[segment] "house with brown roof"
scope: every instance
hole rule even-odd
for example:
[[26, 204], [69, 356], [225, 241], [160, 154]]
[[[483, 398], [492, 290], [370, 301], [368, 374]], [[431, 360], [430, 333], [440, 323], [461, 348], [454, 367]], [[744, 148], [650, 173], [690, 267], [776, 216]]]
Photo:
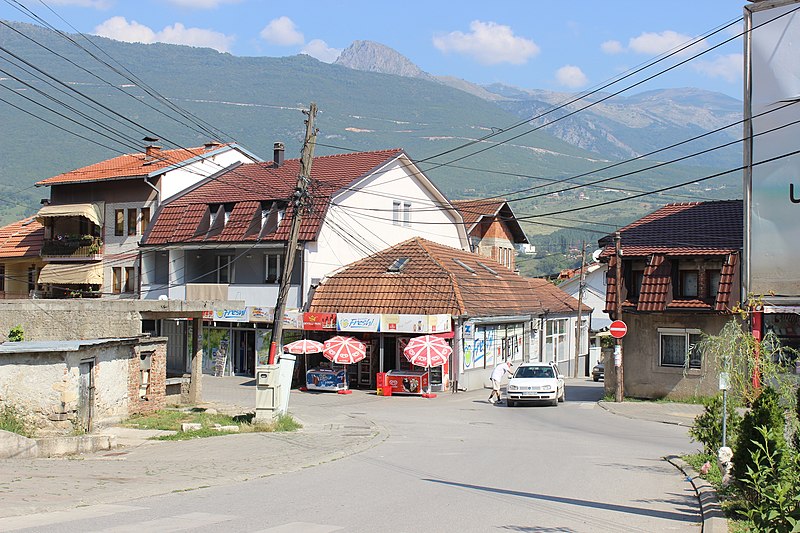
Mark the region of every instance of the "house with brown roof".
[[529, 244], [527, 238], [507, 201], [500, 199], [493, 199], [456, 200], [451, 203], [460, 212], [469, 237], [472, 251], [482, 256], [489, 257], [502, 264], [513, 271], [516, 267], [515, 263], [517, 245]]
[[43, 265], [40, 254], [44, 233], [44, 227], [33, 217], [29, 217], [0, 228], [0, 293], [3, 299], [12, 299], [29, 298], [35, 295], [38, 273]]
[[148, 145], [143, 152], [126, 154], [39, 181], [36, 186], [50, 188], [50, 195], [35, 217], [44, 228], [40, 254], [44, 263], [37, 275], [37, 288], [44, 297], [60, 298], [73, 296], [115, 298], [138, 298], [140, 269], [138, 249], [139, 241], [149, 225], [151, 216], [163, 199], [191, 186], [207, 176], [243, 162], [261, 161], [258, 157], [237, 145], [211, 142], [199, 147], [165, 150], [153, 144]]
[[[740, 262], [743, 239], [743, 205], [741, 200], [676, 203], [667, 205], [621, 229], [621, 257], [616, 256], [613, 235], [598, 241], [603, 248], [600, 260], [608, 264], [605, 311], [614, 319], [622, 319], [628, 326], [623, 342], [624, 395], [643, 398], [680, 397], [714, 394], [718, 388], [716, 364], [694, 347], [703, 334], [716, 335], [730, 318], [730, 311], [740, 300]], [[615, 373], [609, 364], [605, 377], [607, 390], [615, 391]], [[621, 316], [615, 316], [617, 283], [620, 283]], [[621, 278], [617, 280], [617, 261], [621, 261]]]
[[[308, 310], [313, 313], [352, 313], [394, 315], [447, 315], [453, 322], [452, 346], [454, 350], [448, 365], [440, 371], [438, 385], [445, 389], [455, 382], [460, 389], [477, 389], [485, 386], [493, 368], [502, 361], [558, 361], [564, 372], [574, 354], [577, 301], [545, 280], [524, 278], [495, 261], [469, 252], [415, 237], [355, 262], [324, 279], [314, 293]], [[373, 372], [382, 372], [403, 367], [402, 347], [410, 335], [383, 330], [366, 340], [376, 344], [371, 352], [382, 354], [374, 365]], [[437, 375], [431, 374], [431, 383], [437, 386]]]
[[[143, 265], [142, 297], [147, 299], [242, 300], [247, 307], [230, 311], [226, 328], [232, 330], [233, 366], [235, 372], [251, 372], [256, 348], [273, 319], [293, 211], [293, 198], [300, 168], [300, 159], [284, 159], [282, 145], [278, 147], [271, 162], [248, 164], [213, 175], [185, 192], [164, 200], [144, 238], [141, 249]], [[417, 235], [457, 248], [470, 249], [460, 214], [400, 148], [314, 157], [308, 190], [309, 200], [299, 231], [299, 247], [286, 302], [287, 309], [304, 309], [313, 290], [326, 275], [350, 263]]]

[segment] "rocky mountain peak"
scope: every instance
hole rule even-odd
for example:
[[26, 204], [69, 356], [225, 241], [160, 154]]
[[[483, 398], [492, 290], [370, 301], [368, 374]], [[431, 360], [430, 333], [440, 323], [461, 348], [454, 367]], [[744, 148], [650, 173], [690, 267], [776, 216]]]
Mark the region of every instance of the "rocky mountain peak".
[[342, 52], [335, 62], [336, 64], [357, 70], [432, 80], [431, 76], [422, 70], [410, 60], [392, 48], [376, 42], [364, 40], [357, 40]]

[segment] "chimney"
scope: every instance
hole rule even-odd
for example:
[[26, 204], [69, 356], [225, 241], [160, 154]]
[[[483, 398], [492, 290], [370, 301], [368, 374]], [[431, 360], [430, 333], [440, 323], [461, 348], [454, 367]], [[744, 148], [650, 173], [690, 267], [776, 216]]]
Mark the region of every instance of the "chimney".
[[285, 148], [283, 142], [275, 142], [273, 147], [274, 149], [273, 161], [274, 167], [278, 168], [282, 166], [284, 162], [284, 150]]
[[148, 160], [155, 159], [157, 155], [161, 149], [161, 147], [153, 144], [160, 139], [152, 137], [147, 136], [149, 137], [144, 137], [144, 141], [148, 143], [145, 148], [145, 159]]

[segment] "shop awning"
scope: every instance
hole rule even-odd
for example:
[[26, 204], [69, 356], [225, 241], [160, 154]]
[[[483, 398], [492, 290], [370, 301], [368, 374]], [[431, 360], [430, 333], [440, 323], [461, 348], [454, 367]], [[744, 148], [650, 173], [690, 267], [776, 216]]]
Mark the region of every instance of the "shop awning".
[[49, 205], [42, 207], [36, 215], [37, 220], [41, 223], [44, 218], [77, 216], [81, 216], [88, 219], [98, 226], [103, 226], [103, 206], [99, 203], [79, 203], [75, 204]]
[[41, 269], [37, 283], [46, 283], [60, 285], [88, 284], [95, 285], [103, 285], [103, 267], [102, 263], [48, 263]]

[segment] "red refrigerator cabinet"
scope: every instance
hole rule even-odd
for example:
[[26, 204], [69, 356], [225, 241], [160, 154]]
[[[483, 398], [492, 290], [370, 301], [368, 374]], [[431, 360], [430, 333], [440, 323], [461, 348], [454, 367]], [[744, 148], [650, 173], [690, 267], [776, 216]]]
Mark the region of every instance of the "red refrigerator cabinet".
[[424, 371], [404, 370], [392, 370], [387, 372], [385, 377], [386, 381], [386, 385], [392, 387], [392, 394], [422, 394], [428, 391], [428, 373]]

